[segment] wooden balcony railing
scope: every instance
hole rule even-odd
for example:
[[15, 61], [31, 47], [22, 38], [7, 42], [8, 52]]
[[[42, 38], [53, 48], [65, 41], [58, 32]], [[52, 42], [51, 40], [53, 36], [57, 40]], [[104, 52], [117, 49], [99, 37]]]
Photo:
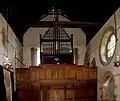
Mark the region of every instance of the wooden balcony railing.
[[88, 80], [96, 80], [97, 78], [97, 71], [95, 67], [80, 67], [76, 65], [40, 65], [39, 67], [35, 66], [37, 67], [23, 68], [16, 68], [16, 76], [17, 82], [25, 83], [40, 84], [57, 84], [55, 83], [60, 84], [68, 83], [81, 82], [86, 82]]
[[26, 68], [26, 66], [20, 59], [16, 57], [15, 60], [15, 67], [18, 68]]
[[[19, 98], [23, 100], [21, 101], [52, 101], [53, 99], [57, 99], [55, 101], [89, 101], [96, 101], [97, 97], [96, 92], [97, 94], [97, 69], [94, 67], [88, 67], [73, 65], [39, 65], [41, 66], [36, 66], [28, 68], [16, 68], [16, 76], [17, 82], [16, 80], [17, 85], [17, 89]], [[92, 89], [92, 93], [91, 91]], [[56, 97], [57, 95], [57, 98]]]

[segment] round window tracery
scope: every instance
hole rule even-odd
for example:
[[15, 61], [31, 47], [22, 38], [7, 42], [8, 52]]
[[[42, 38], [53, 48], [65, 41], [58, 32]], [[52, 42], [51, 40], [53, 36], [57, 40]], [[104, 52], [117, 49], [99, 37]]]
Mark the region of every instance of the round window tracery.
[[102, 64], [105, 65], [109, 64], [111, 61], [114, 55], [116, 46], [116, 37], [114, 33], [114, 29], [110, 27], [111, 28], [109, 28], [105, 31], [101, 41], [100, 48], [100, 59]]

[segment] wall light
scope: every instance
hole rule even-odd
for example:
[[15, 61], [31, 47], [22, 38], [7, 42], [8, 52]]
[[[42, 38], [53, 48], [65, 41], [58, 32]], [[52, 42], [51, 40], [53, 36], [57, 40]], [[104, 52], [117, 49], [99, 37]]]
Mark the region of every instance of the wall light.
[[12, 63], [8, 62], [3, 62], [3, 67], [6, 69], [13, 70]]
[[114, 65], [115, 67], [119, 67], [120, 65], [120, 57], [118, 56], [116, 56], [116, 60], [114, 61]]

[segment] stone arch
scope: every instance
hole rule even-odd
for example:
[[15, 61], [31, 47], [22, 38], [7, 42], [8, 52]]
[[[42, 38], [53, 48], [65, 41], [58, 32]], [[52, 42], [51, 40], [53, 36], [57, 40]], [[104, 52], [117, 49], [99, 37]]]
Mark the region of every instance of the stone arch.
[[102, 84], [103, 89], [104, 89], [106, 90], [104, 92], [108, 93], [104, 95], [108, 96], [107, 99], [108, 100], [115, 100], [115, 93], [114, 95], [115, 89], [115, 78], [113, 74], [111, 73], [113, 72], [108, 71], [104, 73], [104, 79], [103, 77], [104, 81], [103, 86]]
[[112, 72], [110, 71], [106, 71], [104, 74], [104, 83], [110, 76], [115, 83], [115, 78]]

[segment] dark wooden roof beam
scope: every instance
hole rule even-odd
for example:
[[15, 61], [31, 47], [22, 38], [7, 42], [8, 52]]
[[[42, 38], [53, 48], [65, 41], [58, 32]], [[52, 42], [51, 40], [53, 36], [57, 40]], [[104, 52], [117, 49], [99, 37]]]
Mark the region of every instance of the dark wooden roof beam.
[[87, 22], [71, 21], [39, 21], [38, 23], [28, 26], [31, 27], [42, 27], [40, 28], [45, 27], [50, 27], [55, 26], [56, 23], [57, 25], [62, 27], [65, 28], [75, 28], [88, 27], [97, 27], [103, 25], [101, 23]]

